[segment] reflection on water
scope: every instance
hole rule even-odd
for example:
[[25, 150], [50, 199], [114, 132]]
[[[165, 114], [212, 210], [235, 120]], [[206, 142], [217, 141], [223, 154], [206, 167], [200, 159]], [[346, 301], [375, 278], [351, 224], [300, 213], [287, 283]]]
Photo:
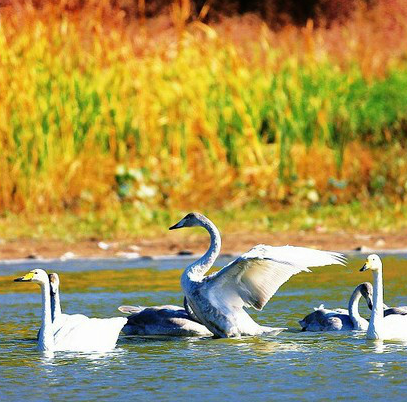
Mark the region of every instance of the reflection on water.
[[[357, 284], [371, 279], [371, 274], [357, 272], [362, 262], [360, 258], [345, 268], [336, 267], [315, 269], [313, 274], [298, 275], [285, 284], [262, 312], [252, 311], [252, 316], [261, 323], [290, 328], [276, 337], [269, 336], [237, 339], [133, 337], [122, 336], [115, 351], [105, 353], [72, 353], [56, 352], [47, 356], [36, 351], [35, 335], [40, 322], [40, 296], [36, 287], [31, 287], [19, 294], [13, 292], [15, 285], [10, 283], [0, 289], [0, 303], [2, 310], [0, 325], [0, 399], [9, 401], [32, 400], [110, 401], [147, 399], [189, 401], [236, 399], [254, 401], [287, 400], [382, 400], [391, 395], [392, 401], [404, 401], [407, 390], [405, 375], [407, 363], [407, 344], [402, 342], [366, 341], [363, 332], [343, 333], [307, 333], [299, 331], [298, 320], [322, 302], [328, 307], [346, 307], [349, 295]], [[182, 304], [182, 297], [177, 287], [179, 270], [168, 270], [163, 280], [160, 272], [150, 272], [143, 278], [142, 271], [123, 270], [118, 272], [106, 271], [72, 273], [68, 280], [72, 286], [64, 287], [64, 273], [61, 278], [63, 308], [68, 312], [78, 312], [99, 317], [121, 315], [116, 309], [120, 304]], [[393, 258], [384, 259], [385, 299], [389, 305], [407, 304], [407, 260]], [[98, 290], [89, 290], [89, 281], [97, 282]], [[137, 288], [131, 289], [135, 277], [138, 281]]]

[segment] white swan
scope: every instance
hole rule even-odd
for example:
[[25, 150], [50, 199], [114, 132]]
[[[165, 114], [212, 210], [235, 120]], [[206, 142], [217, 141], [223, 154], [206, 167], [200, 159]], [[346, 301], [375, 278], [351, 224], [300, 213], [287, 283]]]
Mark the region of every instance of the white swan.
[[183, 336], [212, 336], [213, 334], [203, 325], [191, 317], [188, 313], [188, 309], [172, 305], [165, 305], [161, 306], [153, 306], [149, 307], [139, 306], [121, 306], [118, 308], [122, 313], [129, 314], [128, 321], [122, 330], [127, 335], [140, 335]]
[[367, 257], [366, 263], [359, 271], [372, 270], [374, 279], [373, 288], [373, 306], [370, 320], [366, 335], [367, 339], [396, 340], [407, 340], [407, 315], [399, 314], [394, 314], [384, 315], [383, 292], [382, 263], [380, 258], [377, 254], [372, 254]]
[[41, 288], [42, 298], [42, 322], [38, 342], [38, 349], [41, 351], [106, 351], [114, 348], [121, 329], [126, 323], [128, 319], [120, 317], [105, 319], [89, 318], [74, 323], [66, 322], [54, 333], [52, 322], [51, 306], [50, 283], [47, 273], [41, 269], [34, 269], [21, 278], [14, 279], [17, 282], [31, 282], [39, 284]]
[[298, 322], [302, 326], [302, 331], [310, 331], [314, 332], [325, 331], [338, 331], [361, 330], [367, 330], [369, 322], [367, 320], [360, 316], [358, 309], [359, 302], [361, 297], [364, 297], [369, 308], [372, 309], [372, 303], [373, 287], [368, 281], [357, 286], [350, 297], [348, 305], [348, 310], [344, 309], [337, 309], [333, 310], [325, 309], [323, 304], [313, 312], [309, 314]]
[[265, 245], [258, 245], [232, 262], [216, 273], [205, 277], [205, 273], [210, 269], [219, 253], [221, 246], [221, 240], [219, 232], [214, 224], [203, 215], [196, 213], [190, 213], [179, 222], [170, 228], [170, 230], [186, 227], [201, 226], [209, 232], [211, 239], [210, 248], [200, 259], [187, 267], [181, 277], [181, 284], [188, 303], [200, 322], [218, 337], [231, 337], [245, 335], [257, 335], [265, 333], [277, 334], [285, 328], [272, 328], [258, 325], [246, 312], [243, 307], [253, 307], [260, 311], [282, 284], [293, 275], [303, 271], [309, 272], [308, 266], [320, 266], [334, 264], [343, 264], [345, 259], [342, 254], [297, 247], [288, 246], [280, 247], [273, 247]]

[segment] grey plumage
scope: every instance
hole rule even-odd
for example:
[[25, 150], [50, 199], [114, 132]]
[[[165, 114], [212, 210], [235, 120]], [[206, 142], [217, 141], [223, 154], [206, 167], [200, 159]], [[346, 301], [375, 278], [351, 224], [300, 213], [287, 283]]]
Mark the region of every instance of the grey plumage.
[[348, 310], [344, 309], [338, 309], [330, 310], [321, 305], [313, 312], [309, 314], [303, 319], [299, 321], [303, 331], [319, 332], [320, 331], [338, 331], [361, 330], [366, 330], [369, 322], [358, 314], [358, 304], [361, 296], [363, 296], [369, 308], [372, 309], [373, 286], [368, 282], [364, 282], [356, 287], [351, 296], [348, 305]]
[[127, 324], [124, 326], [122, 331], [127, 335], [170, 336], [211, 336], [212, 334], [206, 327], [190, 317], [184, 308], [173, 305], [157, 306], [148, 307], [140, 306], [123, 306], [119, 307], [120, 311], [129, 315]]

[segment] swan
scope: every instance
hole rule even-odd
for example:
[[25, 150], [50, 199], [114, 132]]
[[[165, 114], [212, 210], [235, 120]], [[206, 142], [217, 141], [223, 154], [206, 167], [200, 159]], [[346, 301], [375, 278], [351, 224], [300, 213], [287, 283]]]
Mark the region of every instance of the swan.
[[357, 286], [350, 297], [348, 305], [348, 310], [344, 309], [337, 309], [333, 310], [325, 309], [324, 305], [322, 304], [311, 313], [299, 321], [303, 331], [311, 331], [315, 332], [322, 331], [332, 331], [367, 330], [369, 324], [367, 320], [360, 316], [358, 309], [359, 302], [361, 297], [364, 297], [369, 308], [372, 309], [372, 301], [373, 287], [368, 281]]
[[221, 239], [219, 231], [211, 221], [203, 215], [198, 213], [190, 213], [168, 229], [172, 230], [187, 227], [199, 226], [205, 228], [210, 234], [211, 243], [207, 252], [199, 259], [187, 267], [181, 277], [181, 285], [187, 300], [188, 304], [198, 319], [217, 337], [235, 337], [247, 335], [251, 336], [266, 333], [276, 335], [285, 328], [273, 328], [259, 325], [247, 314], [243, 307], [253, 307], [260, 311], [282, 284], [286, 282], [291, 276], [303, 271], [310, 272], [308, 266], [320, 266], [334, 264], [344, 264], [345, 259], [342, 254], [292, 246], [274, 247], [259, 244], [212, 275], [204, 276], [207, 271], [211, 268], [220, 251], [221, 245]]
[[60, 351], [106, 351], [114, 348], [121, 329], [127, 322], [126, 318], [120, 317], [104, 319], [92, 318], [88, 318], [84, 320], [72, 322], [67, 321], [54, 333], [52, 322], [51, 303], [50, 281], [46, 272], [41, 269], [35, 269], [23, 276], [14, 280], [16, 282], [31, 282], [36, 283], [41, 287], [42, 299], [42, 322], [38, 342], [38, 350], [47, 352]]
[[373, 288], [373, 306], [370, 320], [366, 335], [367, 339], [394, 340], [407, 340], [407, 315], [403, 314], [397, 313], [397, 308], [390, 309], [397, 314], [387, 314], [385, 317], [385, 311], [383, 301], [383, 293], [382, 262], [379, 256], [375, 254], [368, 255], [366, 262], [359, 271], [372, 270], [374, 279]]
[[59, 290], [60, 282], [59, 275], [56, 273], [51, 273], [48, 275], [50, 284], [50, 292], [51, 312], [51, 316], [54, 332], [54, 333], [63, 325], [68, 321], [71, 323], [77, 322], [88, 319], [88, 317], [82, 314], [68, 314], [62, 313], [60, 302], [60, 294]]
[[148, 307], [140, 306], [121, 306], [118, 308], [122, 313], [129, 314], [128, 321], [122, 330], [127, 335], [144, 335], [183, 336], [211, 336], [213, 335], [205, 326], [198, 322], [189, 315], [186, 308], [173, 305], [157, 306]]

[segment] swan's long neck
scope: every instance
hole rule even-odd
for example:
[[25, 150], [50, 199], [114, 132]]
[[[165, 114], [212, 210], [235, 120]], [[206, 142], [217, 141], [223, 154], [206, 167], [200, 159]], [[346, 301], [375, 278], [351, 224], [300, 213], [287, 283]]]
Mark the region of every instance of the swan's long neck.
[[38, 349], [44, 351], [52, 351], [54, 347], [54, 340], [52, 327], [52, 323], [50, 287], [49, 283], [44, 283], [46, 284], [41, 284], [42, 302], [42, 324], [41, 329], [39, 334], [38, 345]]
[[[358, 308], [359, 306], [359, 302], [362, 295], [359, 285], [354, 291], [351, 296], [349, 301], [348, 306], [349, 315], [354, 327], [354, 329], [361, 329], [365, 325], [363, 324], [367, 325], [367, 320], [360, 316]], [[366, 329], [366, 326], [363, 328]]]
[[382, 268], [377, 270], [373, 271], [374, 280], [373, 289], [373, 306], [367, 334], [370, 339], [376, 339], [380, 338], [380, 332], [382, 328], [384, 318], [383, 303], [383, 289]]
[[50, 293], [51, 307], [51, 312], [52, 322], [53, 322], [60, 317], [62, 313], [61, 310], [60, 302], [59, 289], [57, 289], [55, 293], [53, 292]]
[[182, 281], [187, 278], [193, 281], [197, 281], [201, 280], [206, 272], [211, 268], [220, 252], [221, 246], [221, 237], [219, 232], [215, 225], [208, 219], [207, 221], [202, 221], [201, 226], [205, 228], [209, 232], [210, 236], [210, 246], [207, 252], [198, 260], [186, 268], [184, 272]]

